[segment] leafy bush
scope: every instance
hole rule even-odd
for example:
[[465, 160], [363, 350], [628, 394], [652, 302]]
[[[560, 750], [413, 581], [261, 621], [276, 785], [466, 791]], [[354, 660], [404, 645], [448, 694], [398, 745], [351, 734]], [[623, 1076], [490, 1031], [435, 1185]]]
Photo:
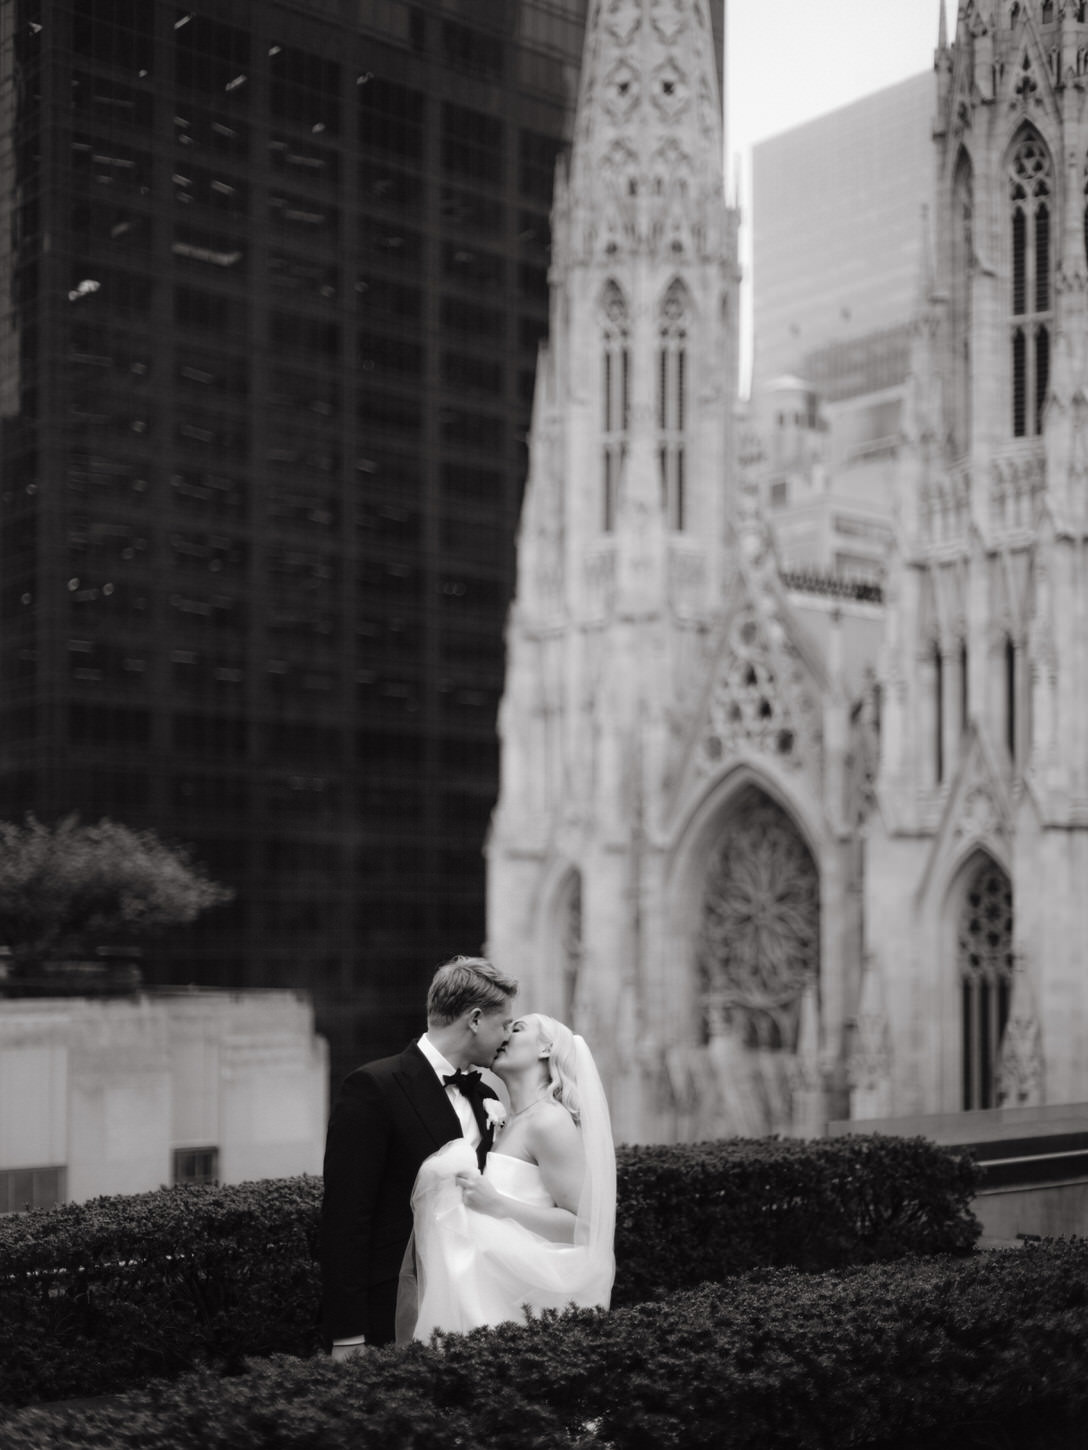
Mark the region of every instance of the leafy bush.
[[[0, 1400], [16, 1404], [117, 1391], [203, 1363], [232, 1371], [244, 1356], [313, 1352], [318, 1288], [315, 1251], [322, 1182], [314, 1177], [225, 1187], [177, 1188], [137, 1196], [108, 1198], [0, 1220]], [[619, 1150], [616, 1307], [760, 1266], [791, 1264], [810, 1270], [895, 1257], [905, 1253], [967, 1250], [978, 1232], [969, 1208], [975, 1170], [970, 1158], [915, 1140], [868, 1137], [805, 1143], [758, 1140]]]
[[400, 1349], [375, 1350], [347, 1364], [281, 1357], [251, 1364], [236, 1378], [220, 1379], [205, 1371], [89, 1407], [57, 1407], [19, 1412], [0, 1431], [0, 1450], [56, 1450], [77, 1445], [132, 1450], [222, 1450], [258, 1445], [271, 1450], [446, 1450], [453, 1444], [464, 1450], [710, 1450], [821, 1450], [828, 1445], [869, 1450], [1067, 1450], [1077, 1444], [1088, 1410], [1088, 1241], [1073, 1241], [961, 1258], [916, 1259], [810, 1275], [794, 1270], [761, 1270], [652, 1303], [607, 1312], [579, 1311]]
[[101, 1393], [138, 1384], [154, 1376], [174, 1375], [202, 1361], [237, 1369], [244, 1355], [311, 1352], [316, 1343], [316, 1234], [321, 1185], [317, 1178], [299, 1178], [221, 1187], [178, 1187], [140, 1195], [112, 1197], [0, 1219], [0, 1400], [19, 1403]]
[[103, 942], [140, 939], [170, 926], [191, 923], [206, 909], [232, 899], [233, 891], [209, 880], [184, 847], [168, 847], [151, 830], [136, 831], [104, 819], [95, 824], [82, 824], [74, 814], [50, 828], [29, 815], [24, 824], [0, 821], [0, 941], [10, 949], [16, 976], [42, 970], [43, 964], [69, 954], [84, 955]]

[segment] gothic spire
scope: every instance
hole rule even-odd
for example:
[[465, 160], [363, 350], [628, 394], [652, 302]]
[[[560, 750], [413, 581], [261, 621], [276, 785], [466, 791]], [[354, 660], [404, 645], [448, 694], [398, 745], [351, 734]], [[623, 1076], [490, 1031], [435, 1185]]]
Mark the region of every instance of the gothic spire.
[[[708, 0], [597, 0], [587, 23], [578, 117], [571, 162], [571, 196], [581, 223], [574, 250], [584, 257], [652, 250], [668, 241], [664, 221], [679, 205], [689, 218], [693, 248], [703, 254], [721, 244], [711, 219], [721, 209], [723, 126]], [[712, 201], [708, 196], [708, 179], [713, 177], [717, 192]]]

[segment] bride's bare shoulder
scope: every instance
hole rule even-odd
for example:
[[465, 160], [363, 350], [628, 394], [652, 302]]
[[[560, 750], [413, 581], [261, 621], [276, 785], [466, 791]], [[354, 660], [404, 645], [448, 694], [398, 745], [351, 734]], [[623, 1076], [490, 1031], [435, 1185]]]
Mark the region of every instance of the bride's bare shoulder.
[[542, 1104], [540, 1109], [532, 1116], [531, 1129], [534, 1138], [555, 1150], [563, 1148], [569, 1144], [576, 1144], [579, 1140], [579, 1131], [568, 1109], [556, 1100], [548, 1100]]

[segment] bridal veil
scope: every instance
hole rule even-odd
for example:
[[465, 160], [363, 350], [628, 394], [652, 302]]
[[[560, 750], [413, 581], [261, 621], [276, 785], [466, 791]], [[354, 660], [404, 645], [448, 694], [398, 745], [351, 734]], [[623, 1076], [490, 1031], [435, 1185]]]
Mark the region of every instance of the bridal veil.
[[[569, 1306], [608, 1307], [614, 1276], [614, 1233], [616, 1206], [615, 1156], [607, 1100], [593, 1057], [584, 1039], [556, 1020], [541, 1016], [543, 1038], [551, 1043], [548, 1089], [577, 1123], [585, 1170], [571, 1243], [549, 1241], [511, 1217], [498, 1218], [466, 1207], [456, 1176], [459, 1171], [476, 1171], [475, 1153], [465, 1138], [456, 1138], [424, 1161], [412, 1195], [414, 1230], [402, 1275], [397, 1318], [397, 1340], [428, 1339], [434, 1330], [460, 1332]], [[501, 1193], [528, 1203], [552, 1204], [536, 1164], [491, 1150], [485, 1172]]]

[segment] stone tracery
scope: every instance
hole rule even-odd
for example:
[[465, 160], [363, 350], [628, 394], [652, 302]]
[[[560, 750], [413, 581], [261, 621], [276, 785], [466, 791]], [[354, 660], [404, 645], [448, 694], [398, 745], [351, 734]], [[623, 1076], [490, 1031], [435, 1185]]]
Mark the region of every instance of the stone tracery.
[[792, 1048], [795, 1044], [798, 1011], [803, 990], [818, 977], [820, 917], [818, 872], [810, 852], [786, 813], [760, 790], [749, 786], [738, 799], [726, 829], [710, 858], [697, 951], [710, 1036], [736, 1030], [751, 1045]]
[[637, 0], [611, 0], [608, 15], [608, 27], [621, 45], [627, 45], [639, 27], [641, 19], [641, 7]]
[[958, 923], [957, 950], [962, 1002], [963, 1052], [963, 1107], [968, 1110], [994, 1106], [996, 1074], [1002, 1037], [1008, 1020], [1013, 970], [1013, 913], [1011, 881], [1001, 867], [989, 856], [982, 856], [965, 890]]
[[815, 720], [797, 720], [753, 610], [744, 610], [734, 623], [730, 637], [730, 652], [727, 668], [717, 684], [710, 704], [710, 719], [702, 742], [701, 759], [703, 766], [713, 768], [733, 750], [744, 746], [753, 747], [791, 765], [800, 764], [799, 733], [803, 728], [815, 733]]
[[653, 26], [664, 43], [670, 44], [677, 38], [686, 21], [686, 7], [682, 0], [653, 0], [651, 8]]

